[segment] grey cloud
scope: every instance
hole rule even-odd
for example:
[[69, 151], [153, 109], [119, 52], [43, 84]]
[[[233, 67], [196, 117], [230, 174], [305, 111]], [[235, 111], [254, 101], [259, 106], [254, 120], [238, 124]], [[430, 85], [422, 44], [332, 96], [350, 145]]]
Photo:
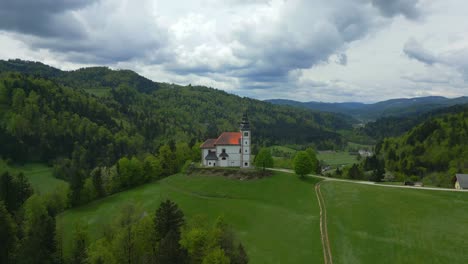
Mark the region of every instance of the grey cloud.
[[[134, 60], [143, 60], [160, 63], [166, 60], [171, 56], [165, 42], [165, 31], [158, 26], [152, 19], [151, 10], [145, 6], [143, 2], [134, 3], [130, 1], [102, 0], [77, 0], [63, 1], [48, 0], [30, 1], [20, 0], [15, 2], [9, 0], [5, 2], [0, 2], [1, 12], [7, 14], [7, 18], [0, 16], [0, 29], [16, 32], [17, 37], [33, 49], [46, 49], [58, 53], [67, 60], [79, 63], [108, 64], [113, 64], [118, 62]], [[26, 14], [21, 13], [21, 9], [26, 9]]]
[[411, 19], [416, 19], [420, 17], [421, 13], [417, 6], [419, 1], [420, 0], [371, 0], [372, 4], [379, 9], [379, 10], [384, 16], [391, 17], [401, 14], [405, 16], [406, 18]]
[[340, 54], [338, 55], [337, 56], [337, 60], [336, 62], [341, 65], [346, 66], [347, 64], [347, 58], [346, 54]]
[[[423, 63], [427, 65], [432, 65], [437, 64], [452, 68], [456, 70], [468, 82], [468, 45], [461, 45], [437, 54], [426, 49], [417, 41], [413, 39], [409, 39], [406, 43], [404, 47], [403, 52], [410, 58], [414, 59]], [[424, 79], [417, 79], [406, 76], [402, 78], [409, 80], [413, 82], [418, 82], [439, 83], [434, 78]]]
[[439, 62], [439, 59], [433, 54], [429, 51], [422, 47], [420, 43], [413, 39], [409, 39], [404, 46], [403, 51], [408, 57], [429, 65]]
[[[246, 23], [244, 27], [234, 32], [234, 38], [242, 44], [242, 48], [234, 49], [234, 54], [239, 57], [253, 62], [244, 68], [233, 72], [236, 76], [241, 77], [246, 83], [253, 82], [275, 80], [287, 78], [289, 71], [297, 69], [306, 69], [318, 64], [327, 62], [330, 56], [336, 54], [338, 58], [338, 62], [344, 65], [347, 63], [347, 57], [342, 52], [335, 54], [340, 50], [345, 49], [348, 43], [359, 39], [369, 33], [377, 24], [376, 18], [371, 9], [354, 1], [332, 1], [335, 6], [326, 4], [322, 7], [313, 1], [293, 1], [296, 5], [286, 6], [281, 21], [275, 23], [253, 24]], [[258, 34], [266, 28], [272, 28], [267, 34]], [[329, 10], [329, 14], [320, 13], [322, 9]]]
[[76, 10], [84, 7], [94, 2], [96, 0], [68, 0], [64, 1], [48, 0], [2, 0], [0, 3], [0, 29], [8, 31], [12, 31], [31, 35], [47, 37], [65, 36], [66, 37], [79, 37], [84, 33], [81, 28], [78, 21], [68, 11]]

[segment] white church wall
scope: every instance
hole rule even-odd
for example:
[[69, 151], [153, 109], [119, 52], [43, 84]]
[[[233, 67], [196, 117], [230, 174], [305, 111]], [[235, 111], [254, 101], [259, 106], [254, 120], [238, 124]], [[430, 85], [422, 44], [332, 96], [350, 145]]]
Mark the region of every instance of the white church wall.
[[[240, 165], [241, 156], [240, 151], [240, 146], [238, 145], [228, 145], [222, 146], [221, 144], [220, 146], [216, 146], [216, 151], [217, 155], [219, 158], [219, 166], [224, 167], [239, 167]], [[223, 159], [218, 156], [223, 152], [223, 148], [228, 156], [225, 160], [221, 160]]]

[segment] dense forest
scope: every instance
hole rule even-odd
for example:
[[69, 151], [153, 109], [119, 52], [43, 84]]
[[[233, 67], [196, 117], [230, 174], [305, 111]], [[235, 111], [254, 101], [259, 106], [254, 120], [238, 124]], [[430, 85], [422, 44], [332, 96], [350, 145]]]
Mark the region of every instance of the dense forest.
[[434, 110], [421, 114], [422, 113], [411, 114], [403, 116], [394, 116], [384, 117], [380, 118], [375, 121], [367, 123], [364, 127], [358, 129], [357, 134], [365, 135], [378, 141], [382, 140], [388, 137], [397, 137], [402, 135], [410, 130], [414, 127], [428, 119], [452, 113], [455, 114], [463, 111], [468, 108], [468, 104], [461, 104], [457, 105], [448, 107]]
[[385, 162], [385, 166], [388, 171], [396, 172], [398, 177], [402, 179], [409, 178], [413, 180], [422, 180], [439, 186], [452, 187], [452, 181], [456, 173], [468, 173], [468, 107], [461, 106], [450, 110], [456, 113], [444, 114], [436, 117], [430, 118], [410, 130], [410, 131], [399, 137], [384, 139], [381, 143], [376, 146], [376, 154], [381, 156]]
[[[242, 113], [247, 112], [251, 121], [257, 144], [273, 143], [306, 144], [314, 144], [319, 148], [343, 145], [344, 139], [334, 131], [351, 128], [351, 119], [345, 116], [336, 114], [314, 112], [283, 106], [278, 106], [252, 99], [244, 98], [211, 88], [203, 87], [182, 86], [164, 83], [156, 83], [127, 70], [112, 70], [102, 67], [89, 68], [65, 72], [40, 63], [11, 60], [9, 61], [0, 61], [0, 72], [17, 72], [25, 74], [15, 78], [27, 78], [31, 83], [49, 80], [49, 84], [42, 85], [42, 90], [53, 89], [64, 91], [61, 96], [86, 106], [79, 106], [80, 109], [55, 109], [60, 111], [67, 110], [71, 113], [81, 109], [76, 114], [100, 125], [103, 120], [94, 120], [85, 109], [90, 104], [94, 107], [105, 108], [107, 113], [100, 113], [117, 124], [105, 123], [106, 127], [117, 126], [119, 130], [131, 131], [131, 135], [140, 135], [148, 147], [154, 146], [155, 148], [171, 140], [188, 142], [201, 141], [227, 130], [236, 130]], [[7, 96], [11, 100], [13, 90], [20, 88], [26, 92], [25, 96], [29, 96], [30, 91], [38, 88], [34, 85], [29, 88], [19, 87], [8, 87]], [[57, 98], [49, 97], [45, 105], [56, 104], [61, 105], [64, 101], [54, 102]], [[101, 95], [97, 97], [92, 94]]]

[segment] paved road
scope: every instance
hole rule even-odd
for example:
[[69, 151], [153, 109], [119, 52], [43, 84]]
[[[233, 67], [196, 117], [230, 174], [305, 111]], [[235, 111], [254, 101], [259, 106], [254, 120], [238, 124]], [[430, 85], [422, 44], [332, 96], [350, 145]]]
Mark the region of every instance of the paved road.
[[[347, 182], [366, 185], [377, 186], [393, 188], [402, 188], [420, 190], [430, 190], [441, 191], [462, 192], [468, 192], [468, 190], [461, 190], [445, 188], [429, 187], [416, 187], [412, 186], [396, 185], [391, 185], [381, 184], [374, 182], [366, 181], [350, 180], [333, 178], [315, 175], [309, 175], [307, 176], [312, 177], [321, 178], [325, 180], [336, 181]], [[294, 173], [294, 171], [289, 169], [276, 169], [272, 168], [269, 170], [279, 171], [289, 173]]]

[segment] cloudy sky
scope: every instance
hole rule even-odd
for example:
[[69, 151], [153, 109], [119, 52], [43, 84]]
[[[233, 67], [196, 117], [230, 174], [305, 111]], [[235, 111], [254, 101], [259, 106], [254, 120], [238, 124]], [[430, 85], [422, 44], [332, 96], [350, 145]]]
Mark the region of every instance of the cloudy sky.
[[106, 65], [112, 68], [131, 69], [152, 80], [182, 84], [200, 84], [259, 99], [284, 98], [302, 101], [317, 101], [336, 102], [351, 101], [372, 102], [392, 98], [437, 95], [454, 97], [468, 94], [468, 1], [462, 0], [223, 0], [0, 0], [0, 59], [18, 58], [43, 62], [64, 70], [97, 65]]

